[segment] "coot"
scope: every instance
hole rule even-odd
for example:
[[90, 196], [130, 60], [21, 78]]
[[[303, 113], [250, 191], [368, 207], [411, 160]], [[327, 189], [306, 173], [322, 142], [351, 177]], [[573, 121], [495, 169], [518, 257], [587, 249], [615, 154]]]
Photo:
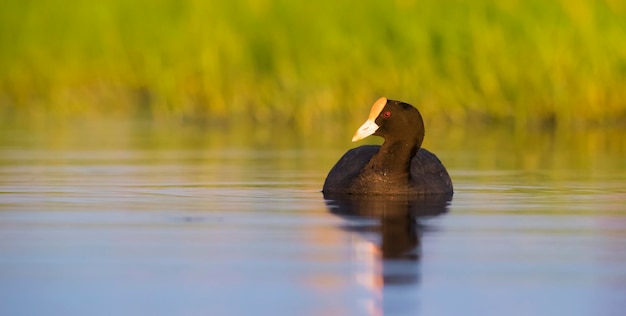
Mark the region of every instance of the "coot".
[[356, 132], [351, 141], [357, 141], [371, 135], [381, 136], [385, 139], [382, 145], [367, 145], [354, 148], [345, 153], [330, 171], [325, 181], [322, 191], [326, 194], [408, 194], [415, 195], [438, 194], [452, 194], [453, 190], [452, 183], [447, 171], [438, 158], [432, 153], [420, 147], [424, 136], [424, 125], [421, 115], [417, 109], [409, 104], [400, 101], [390, 100], [382, 97], [373, 104], [367, 120]]

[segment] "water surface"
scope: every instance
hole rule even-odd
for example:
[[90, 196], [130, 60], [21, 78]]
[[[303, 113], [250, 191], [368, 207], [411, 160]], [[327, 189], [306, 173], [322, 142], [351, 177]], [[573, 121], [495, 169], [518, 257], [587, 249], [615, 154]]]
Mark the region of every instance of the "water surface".
[[430, 130], [424, 146], [436, 153], [448, 167], [456, 189], [452, 201], [408, 201], [389, 198], [362, 200], [326, 200], [319, 191], [327, 172], [343, 152], [355, 144], [348, 142], [352, 132], [300, 135], [285, 131], [207, 128], [126, 122], [99, 124], [83, 123], [61, 126], [28, 126], [8, 123], [0, 128], [0, 315], [19, 315], [393, 315], [621, 315], [626, 308], [626, 147], [622, 130], [554, 131], [521, 133], [506, 129]]

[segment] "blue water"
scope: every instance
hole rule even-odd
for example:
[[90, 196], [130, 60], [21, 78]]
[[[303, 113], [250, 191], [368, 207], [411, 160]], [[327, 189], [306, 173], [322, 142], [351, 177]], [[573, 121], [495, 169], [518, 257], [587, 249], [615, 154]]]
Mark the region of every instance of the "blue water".
[[[557, 148], [545, 155], [562, 159], [545, 166], [515, 151], [499, 151], [495, 144], [490, 150], [458, 152], [444, 145], [436, 151], [448, 167], [457, 191], [452, 200], [429, 204], [422, 201], [328, 201], [319, 191], [326, 173], [349, 144], [307, 145], [289, 140], [278, 146], [215, 142], [215, 134], [204, 144], [205, 131], [189, 131], [169, 137], [149, 132], [130, 132], [123, 130], [108, 132], [59, 133], [20, 130], [19, 138], [13, 129], [0, 132], [0, 315], [480, 315], [622, 315], [626, 309], [626, 167], [622, 161], [622, 148], [583, 152], [588, 158], [572, 162], [569, 151]], [[198, 142], [181, 143], [190, 137]]]

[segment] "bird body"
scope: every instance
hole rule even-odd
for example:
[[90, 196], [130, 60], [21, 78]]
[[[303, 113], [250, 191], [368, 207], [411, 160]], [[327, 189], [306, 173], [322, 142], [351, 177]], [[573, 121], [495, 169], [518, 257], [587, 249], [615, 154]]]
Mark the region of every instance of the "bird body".
[[356, 131], [353, 141], [359, 140], [370, 135], [382, 136], [385, 140], [381, 146], [375, 145], [367, 145], [354, 148], [345, 153], [330, 171], [326, 179], [322, 190], [325, 194], [329, 193], [338, 194], [405, 194], [416, 195], [437, 194], [453, 194], [452, 182], [445, 168], [436, 155], [420, 147], [424, 136], [424, 127], [421, 115], [417, 109], [407, 103], [381, 98], [372, 106], [368, 120]]

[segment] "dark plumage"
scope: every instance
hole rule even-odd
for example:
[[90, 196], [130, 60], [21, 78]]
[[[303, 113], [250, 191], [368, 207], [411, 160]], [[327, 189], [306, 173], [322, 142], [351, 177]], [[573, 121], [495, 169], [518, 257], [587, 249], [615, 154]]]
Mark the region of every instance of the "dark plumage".
[[330, 171], [323, 186], [323, 193], [346, 194], [412, 194], [416, 195], [435, 194], [451, 194], [453, 189], [451, 180], [444, 166], [436, 156], [425, 149], [420, 148], [424, 135], [424, 127], [421, 115], [417, 109], [407, 103], [381, 98], [373, 105], [368, 119], [356, 132], [353, 141], [357, 141], [370, 135], [382, 136], [385, 140], [382, 146], [374, 145], [366, 145], [351, 149], [345, 154], [340, 159]]

